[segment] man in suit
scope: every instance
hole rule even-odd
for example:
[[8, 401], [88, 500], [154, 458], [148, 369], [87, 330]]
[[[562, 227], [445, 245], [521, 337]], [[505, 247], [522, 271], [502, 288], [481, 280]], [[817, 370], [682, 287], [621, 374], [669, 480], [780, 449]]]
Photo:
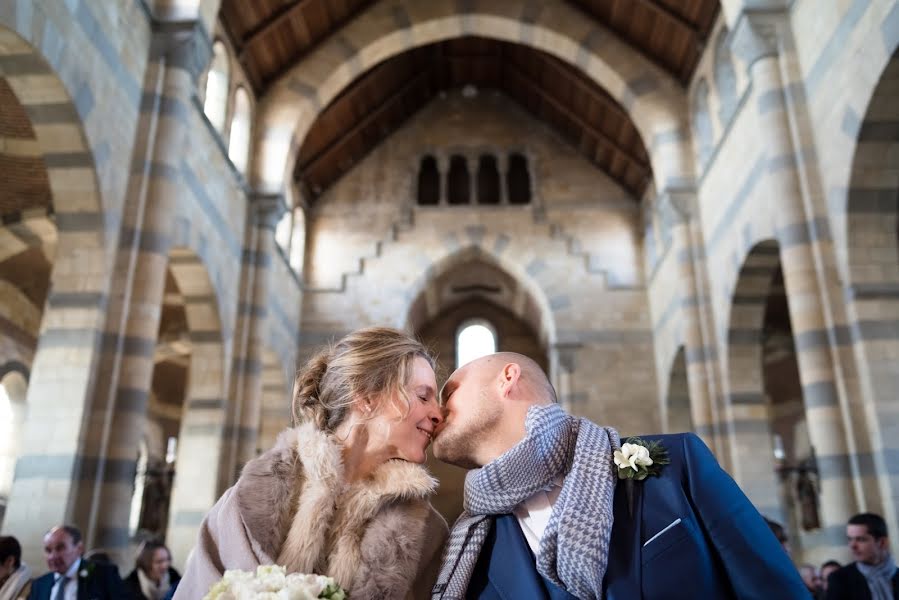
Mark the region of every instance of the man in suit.
[[474, 361], [453, 372], [440, 394], [446, 418], [435, 433], [433, 452], [438, 459], [471, 469], [465, 480], [464, 511], [453, 528], [432, 598], [447, 600], [473, 598], [482, 600], [602, 598], [607, 600], [733, 598], [768, 600], [805, 598], [809, 596], [794, 566], [756, 510], [698, 437], [692, 434], [651, 436], [622, 445], [616, 431], [564, 413], [557, 403], [554, 390], [539, 366], [526, 356], [500, 352]]
[[128, 597], [116, 566], [90, 561], [82, 558], [84, 547], [80, 530], [72, 525], [61, 525], [49, 530], [44, 538], [44, 550], [50, 572], [34, 580], [28, 600], [120, 600]]
[[890, 546], [886, 523], [881, 516], [871, 513], [863, 513], [854, 516], [848, 521], [847, 530], [848, 545], [855, 561], [831, 573], [827, 581], [825, 600], [899, 600], [899, 572], [889, 550]]

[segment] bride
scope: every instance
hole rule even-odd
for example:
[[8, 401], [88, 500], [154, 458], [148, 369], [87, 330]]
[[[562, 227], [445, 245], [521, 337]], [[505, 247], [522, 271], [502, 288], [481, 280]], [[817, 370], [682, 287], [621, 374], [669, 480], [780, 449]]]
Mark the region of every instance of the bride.
[[371, 328], [355, 331], [310, 360], [297, 377], [292, 405], [294, 427], [281, 433], [272, 449], [246, 464], [237, 483], [226, 491], [204, 519], [175, 599], [200, 599], [228, 568], [255, 571], [256, 565], [277, 564], [285, 566], [288, 572], [315, 573], [332, 577], [356, 600], [379, 598], [429, 597], [448, 527], [428, 501], [438, 485], [422, 465], [435, 427], [441, 422], [433, 360], [421, 343], [396, 329]]

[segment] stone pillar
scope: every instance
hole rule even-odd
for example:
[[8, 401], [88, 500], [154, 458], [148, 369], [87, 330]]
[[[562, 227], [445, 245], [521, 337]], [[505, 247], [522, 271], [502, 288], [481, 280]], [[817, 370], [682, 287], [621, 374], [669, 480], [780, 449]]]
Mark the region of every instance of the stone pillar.
[[704, 257], [704, 242], [698, 218], [697, 196], [694, 189], [680, 190], [666, 190], [659, 197], [657, 203], [662, 214], [662, 221], [672, 234], [672, 250], [677, 258], [681, 291], [681, 306], [684, 325], [685, 353], [691, 416], [694, 430], [715, 453], [720, 463], [726, 468], [731, 467], [731, 458], [723, 425], [726, 418], [722, 410], [720, 378], [717, 365], [718, 356], [709, 300], [709, 289]]
[[232, 421], [233, 448], [229, 464], [229, 478], [233, 481], [245, 463], [256, 456], [262, 403], [262, 338], [268, 312], [270, 280], [270, 265], [277, 252], [274, 231], [278, 221], [287, 208], [281, 195], [258, 194], [251, 197], [247, 207], [249, 211], [247, 244], [244, 251], [242, 296], [244, 300], [238, 318], [238, 333], [242, 351], [234, 356], [234, 391]]
[[449, 191], [449, 157], [444, 154], [438, 154], [436, 157], [439, 181], [439, 199], [438, 204], [445, 207], [448, 203]]
[[84, 530], [86, 547], [102, 547], [123, 565], [130, 559], [128, 527], [138, 448], [144, 428], [172, 235], [172, 218], [176, 204], [185, 194], [179, 173], [196, 80], [212, 52], [204, 29], [195, 21], [175, 24], [155, 22], [132, 164], [134, 168], [128, 185], [100, 367], [96, 402], [87, 431], [85, 476], [92, 481], [77, 498], [73, 518]]
[[840, 366], [835, 360], [836, 348], [831, 334], [833, 319], [827, 305], [837, 278], [827, 276], [825, 271], [828, 261], [817, 235], [815, 213], [811, 200], [803, 189], [799, 168], [801, 150], [794, 141], [792, 131], [793, 114], [786, 100], [782, 68], [784, 48], [791, 48], [787, 13], [769, 11], [754, 13], [744, 11], [737, 23], [734, 33], [734, 50], [747, 62], [754, 89], [759, 127], [768, 154], [765, 181], [777, 219], [777, 235], [796, 349], [810, 439], [816, 453], [820, 477], [823, 545], [841, 548], [845, 545], [843, 525], [850, 516], [858, 511], [860, 498], [853, 482], [858, 470], [845, 420], [848, 413], [847, 399], [841, 385]]
[[480, 200], [478, 196], [478, 172], [479, 162], [477, 157], [473, 157], [467, 156], [466, 159], [469, 176], [469, 204], [474, 205], [479, 204]]
[[500, 196], [500, 205], [509, 205], [508, 177], [509, 159], [507, 153], [497, 153], [497, 166], [499, 174]]

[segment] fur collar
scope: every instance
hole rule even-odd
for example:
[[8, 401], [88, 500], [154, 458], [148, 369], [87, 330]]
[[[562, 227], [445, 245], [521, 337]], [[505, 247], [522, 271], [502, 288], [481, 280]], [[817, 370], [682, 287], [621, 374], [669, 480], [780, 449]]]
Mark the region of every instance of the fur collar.
[[[260, 551], [292, 572], [328, 574], [349, 590], [362, 560], [364, 535], [377, 521], [386, 508], [407, 505], [420, 517], [420, 508], [436, 490], [437, 482], [422, 466], [402, 461], [390, 461], [379, 467], [369, 479], [349, 485], [345, 482], [341, 447], [335, 439], [308, 423], [283, 432], [272, 449], [247, 464], [237, 485], [237, 496], [242, 518]], [[412, 543], [411, 552], [417, 551], [422, 541]]]

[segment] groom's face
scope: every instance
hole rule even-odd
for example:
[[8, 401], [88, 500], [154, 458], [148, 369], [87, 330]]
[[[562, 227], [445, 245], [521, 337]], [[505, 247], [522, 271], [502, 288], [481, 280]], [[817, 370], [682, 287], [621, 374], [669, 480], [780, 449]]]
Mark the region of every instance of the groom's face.
[[441, 399], [444, 411], [444, 422], [437, 430], [432, 447], [435, 457], [444, 462], [467, 468], [476, 468], [482, 466], [477, 459], [479, 445], [483, 442], [501, 419], [502, 407], [490, 384], [492, 377], [491, 361], [487, 357], [472, 362], [455, 371], [446, 382], [441, 393]]

